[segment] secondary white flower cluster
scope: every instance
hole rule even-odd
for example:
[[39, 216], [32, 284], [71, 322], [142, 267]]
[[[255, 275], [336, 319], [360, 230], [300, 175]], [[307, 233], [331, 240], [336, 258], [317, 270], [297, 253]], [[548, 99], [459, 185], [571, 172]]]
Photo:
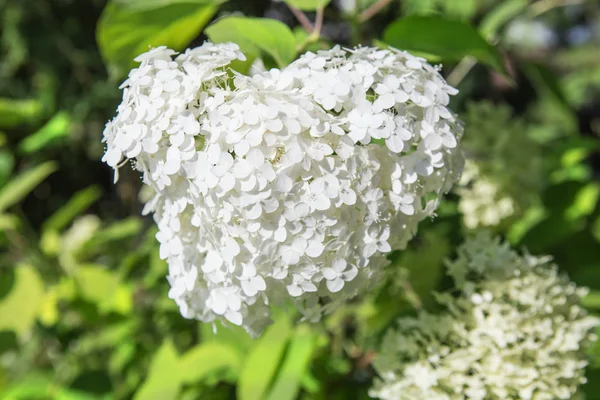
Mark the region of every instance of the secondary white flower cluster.
[[465, 119], [468, 131], [461, 145], [467, 159], [464, 172], [456, 191], [460, 195], [459, 209], [463, 215], [465, 227], [472, 229], [479, 227], [492, 227], [507, 223], [521, 215], [536, 199], [544, 185], [542, 162], [539, 145], [528, 137], [529, 126], [521, 119], [513, 116], [509, 107], [503, 104], [497, 105], [487, 101], [469, 104]]
[[205, 321], [226, 320], [258, 335], [270, 319], [270, 305], [293, 299], [306, 318], [313, 320], [352, 295], [374, 278], [386, 261], [386, 252], [404, 247], [416, 231], [418, 222], [434, 213], [442, 194], [448, 191], [462, 172], [463, 160], [458, 144], [463, 128], [447, 107], [450, 96], [457, 91], [446, 84], [435, 67], [405, 52], [369, 48], [339, 49], [306, 54], [285, 69], [262, 72], [249, 77], [235, 73], [228, 66], [234, 59], [245, 59], [235, 44], [206, 44], [179, 54], [161, 46], [137, 58], [141, 64], [122, 85], [124, 93], [117, 117], [108, 123], [103, 135], [108, 148], [103, 159], [116, 170], [130, 159], [156, 193], [144, 211], [153, 213], [159, 228], [160, 254], [169, 264], [170, 297], [176, 301], [184, 317]]
[[506, 244], [488, 234], [481, 234], [464, 243], [459, 249], [457, 259], [447, 264], [458, 292], [456, 296], [446, 293], [436, 296], [448, 311], [437, 316], [423, 311], [416, 317], [400, 318], [397, 328], [386, 333], [375, 366], [381, 377], [370, 391], [372, 397], [383, 399], [474, 400], [526, 399], [543, 400], [570, 399], [581, 383], [585, 382], [584, 369], [587, 364], [584, 349], [589, 342], [596, 338], [589, 331], [598, 324], [597, 318], [589, 317], [579, 305], [581, 298], [586, 292], [561, 275], [547, 257], [520, 256]]

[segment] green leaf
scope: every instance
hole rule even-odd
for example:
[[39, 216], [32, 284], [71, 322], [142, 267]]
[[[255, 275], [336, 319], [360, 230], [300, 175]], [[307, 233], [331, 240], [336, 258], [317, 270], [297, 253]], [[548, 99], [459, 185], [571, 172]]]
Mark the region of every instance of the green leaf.
[[8, 180], [14, 167], [14, 156], [10, 150], [6, 149], [0, 149], [0, 187], [4, 186], [4, 185]]
[[214, 5], [223, 3], [228, 0], [112, 0], [121, 7], [131, 10], [139, 11], [169, 6], [175, 4], [185, 4], [208, 5]]
[[12, 230], [16, 230], [20, 224], [20, 220], [16, 215], [10, 214], [0, 214], [0, 232], [3, 231]]
[[582, 305], [587, 308], [589, 309], [600, 310], [600, 291], [590, 291], [582, 300]]
[[17, 126], [34, 122], [40, 118], [43, 112], [43, 105], [39, 100], [31, 99], [26, 99], [20, 100], [14, 99], [0, 98], [0, 128], [11, 128]]
[[164, 45], [175, 50], [182, 50], [200, 33], [202, 29], [216, 13], [218, 1], [206, 2], [179, 0], [162, 1], [154, 0], [149, 2], [126, 0], [108, 2], [99, 20], [96, 33], [98, 46], [104, 59], [113, 75], [122, 75], [135, 65], [133, 58], [153, 47]]
[[312, 11], [316, 10], [320, 8], [325, 8], [329, 4], [331, 0], [283, 0], [288, 4], [301, 10], [306, 11]]
[[245, 357], [247, 354], [250, 347], [254, 344], [254, 340], [252, 338], [242, 327], [236, 326], [225, 326], [221, 324], [215, 324], [214, 327], [210, 324], [200, 323], [201, 339], [203, 343], [215, 342], [236, 350], [240, 357]]
[[1, 212], [19, 202], [24, 198], [49, 175], [57, 169], [57, 166], [55, 162], [47, 162], [20, 174], [5, 185], [0, 191], [0, 212]]
[[19, 266], [15, 268], [15, 278], [12, 289], [7, 296], [0, 301], [0, 331], [5, 330], [11, 330], [21, 337], [27, 333], [32, 327], [35, 321], [44, 296], [44, 287], [43, 282], [36, 270], [31, 266]]
[[573, 202], [565, 211], [565, 216], [567, 220], [574, 221], [592, 214], [598, 205], [600, 196], [600, 183], [592, 182], [581, 188], [576, 194]]
[[600, 242], [600, 215], [595, 221], [592, 226], [592, 234], [597, 241]]
[[130, 217], [123, 220], [115, 222], [95, 233], [91, 240], [87, 242], [82, 246], [81, 251], [82, 253], [97, 252], [100, 248], [102, 246], [108, 243], [122, 240], [139, 234], [142, 228], [142, 221], [136, 217]]
[[74, 273], [74, 278], [79, 292], [82, 298], [95, 304], [101, 313], [114, 311], [122, 314], [126, 314], [131, 310], [132, 304], [132, 295], [131, 290], [128, 286], [121, 283], [121, 280], [117, 273], [109, 270], [100, 265], [88, 265], [78, 266]]
[[74, 278], [78, 288], [79, 292], [83, 298], [94, 303], [102, 303], [104, 302], [114, 295], [120, 282], [119, 276], [100, 265], [85, 265], [77, 268], [75, 272]]
[[5, 391], [0, 392], [0, 398], [10, 400], [33, 399], [49, 399], [54, 394], [57, 388], [54, 383], [54, 379], [50, 376], [44, 375], [38, 372], [34, 372], [30, 375], [27, 375], [8, 387]]
[[283, 316], [278, 320], [264, 332], [262, 337], [258, 340], [252, 348], [244, 364], [238, 384], [237, 389], [237, 398], [240, 400], [262, 400], [267, 392], [282, 358], [289, 338], [291, 333], [290, 320], [285, 316]]
[[293, 400], [297, 398], [301, 380], [305, 375], [310, 364], [312, 354], [316, 343], [314, 334], [311, 332], [309, 326], [302, 325], [297, 328], [275, 382], [266, 400]]
[[503, 64], [503, 59], [498, 50], [484, 39], [474, 27], [464, 22], [447, 19], [440, 16], [411, 16], [400, 19], [388, 26], [383, 34], [384, 42], [399, 49], [410, 51], [416, 51], [436, 55], [447, 61], [458, 61], [467, 56], [471, 56], [499, 71], [506, 74]]
[[98, 200], [102, 192], [99, 186], [94, 185], [80, 191], [73, 195], [70, 200], [45, 221], [42, 228], [42, 231], [48, 231], [50, 230], [59, 231], [65, 228], [70, 223], [80, 214], [86, 210], [90, 206]]
[[240, 369], [242, 361], [240, 355], [236, 349], [221, 343], [215, 342], [210, 342], [193, 348], [182, 356], [181, 361], [181, 379], [183, 383], [191, 384], [196, 382], [200, 382], [207, 377], [219, 373], [228, 373], [236, 376]]
[[442, 3], [445, 15], [461, 19], [469, 19], [473, 17], [477, 12], [478, 0], [444, 0]]
[[162, 399], [167, 400], [172, 399], [176, 399], [181, 385], [180, 374], [181, 370], [179, 366], [179, 357], [171, 341], [166, 339], [154, 356], [147, 376], [141, 387], [134, 396], [134, 400], [151, 400]]
[[522, 13], [523, 9], [527, 8], [529, 2], [526, 0], [506, 0], [501, 2], [492, 10], [487, 13], [481, 22], [479, 29], [484, 38], [490, 40], [497, 36], [500, 29], [505, 24], [515, 17]]
[[68, 136], [71, 130], [72, 121], [69, 113], [63, 111], [58, 113], [40, 129], [20, 142], [19, 147], [20, 151], [29, 154], [40, 150], [63, 137]]
[[279, 21], [265, 18], [251, 18], [232, 16], [221, 19], [209, 26], [206, 30], [207, 35], [214, 43], [233, 42], [238, 44], [243, 52], [250, 58], [260, 57], [265, 54], [270, 55], [279, 67], [284, 67], [292, 61], [293, 61], [296, 55], [294, 34], [286, 25]]

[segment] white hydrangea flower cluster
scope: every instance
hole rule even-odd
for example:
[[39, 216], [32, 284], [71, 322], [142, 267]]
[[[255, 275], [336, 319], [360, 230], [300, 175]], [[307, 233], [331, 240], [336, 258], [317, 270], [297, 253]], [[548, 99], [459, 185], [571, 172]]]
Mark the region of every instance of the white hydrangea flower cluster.
[[480, 227], [494, 227], [509, 223], [520, 216], [527, 208], [535, 202], [544, 185], [544, 174], [539, 145], [528, 136], [529, 126], [521, 119], [514, 117], [509, 107], [503, 104], [496, 105], [487, 100], [469, 104], [464, 120], [468, 130], [467, 134], [461, 144], [467, 159], [464, 172], [456, 191], [460, 197], [458, 206], [464, 218], [463, 222], [467, 228], [474, 229]]
[[439, 301], [448, 311], [437, 316], [423, 311], [416, 317], [400, 318], [397, 328], [386, 333], [375, 366], [381, 377], [370, 391], [372, 397], [381, 399], [476, 400], [525, 399], [540, 400], [570, 399], [581, 383], [585, 382], [584, 369], [587, 364], [584, 349], [595, 337], [590, 332], [600, 321], [590, 316], [579, 305], [581, 298], [586, 292], [558, 273], [556, 266], [551, 264], [548, 257], [521, 256], [504, 243], [488, 234], [481, 234], [465, 242], [459, 249], [457, 259], [446, 264], [458, 291], [457, 297], [447, 293], [437, 295]]
[[114, 119], [107, 124], [104, 134], [107, 149], [104, 160], [117, 170], [130, 159], [156, 193], [144, 210], [152, 213], [159, 228], [160, 255], [169, 262], [170, 297], [176, 301], [183, 316], [204, 321], [226, 320], [258, 335], [270, 321], [270, 305], [293, 299], [306, 318], [313, 320], [354, 294], [376, 276], [391, 249], [402, 249], [416, 232], [418, 223], [434, 212], [443, 193], [449, 191], [462, 172], [463, 160], [458, 145], [463, 127], [448, 108], [449, 96], [457, 92], [441, 78], [436, 68], [405, 52], [372, 48], [340, 49], [305, 54], [285, 69], [260, 72], [250, 77], [236, 73], [229, 68], [230, 61], [245, 58], [235, 44], [206, 44], [179, 54], [161, 46], [137, 58], [141, 64], [123, 84], [123, 100]]

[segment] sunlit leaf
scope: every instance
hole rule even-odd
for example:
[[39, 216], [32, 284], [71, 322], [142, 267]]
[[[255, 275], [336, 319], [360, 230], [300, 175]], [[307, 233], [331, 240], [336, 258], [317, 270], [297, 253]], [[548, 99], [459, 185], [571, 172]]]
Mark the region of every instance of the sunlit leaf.
[[573, 221], [591, 214], [595, 210], [599, 203], [600, 195], [600, 184], [595, 182], [588, 184], [580, 189], [577, 193], [572, 204], [565, 210], [565, 215], [568, 220]]
[[93, 253], [99, 250], [102, 245], [112, 242], [119, 241], [136, 235], [142, 230], [142, 223], [140, 219], [136, 217], [130, 217], [123, 220], [115, 222], [104, 228], [94, 233], [94, 237], [85, 244], [81, 250], [82, 252]]
[[245, 54], [249, 57], [254, 58], [266, 54], [273, 58], [279, 67], [283, 67], [293, 61], [296, 55], [295, 46], [295, 39], [291, 30], [282, 22], [266, 18], [252, 18], [233, 16], [229, 16], [221, 19], [209, 26], [206, 30], [207, 35], [214, 43], [232, 42], [237, 43]]
[[255, 342], [252, 338], [242, 327], [234, 326], [225, 326], [221, 324], [215, 324], [214, 329], [212, 325], [201, 323], [200, 325], [202, 343], [215, 342], [236, 350], [240, 357], [244, 357], [247, 355], [250, 348]]
[[24, 198], [49, 175], [57, 169], [56, 163], [52, 162], [47, 162], [20, 174], [7, 183], [0, 191], [0, 212], [10, 207], [19, 202]]
[[282, 357], [291, 333], [290, 321], [287, 317], [283, 316], [267, 329], [251, 349], [244, 364], [238, 384], [237, 389], [237, 398], [240, 400], [263, 400], [275, 375], [280, 361]]
[[274, 384], [268, 395], [267, 400], [293, 400], [297, 398], [298, 392], [300, 387], [300, 383], [309, 366], [314, 348], [315, 344], [315, 336], [307, 325], [301, 325], [296, 330], [290, 344]]
[[60, 139], [70, 134], [72, 123], [71, 117], [69, 113], [63, 111], [58, 113], [36, 132], [28, 136], [19, 143], [19, 149], [25, 153], [32, 153], [40, 150]]
[[103, 57], [113, 74], [120, 75], [135, 65], [133, 59], [150, 48], [164, 45], [175, 50], [182, 50], [196, 37], [217, 11], [217, 2], [204, 2], [184, 0], [159, 1], [155, 0], [149, 2], [141, 1], [122, 1], [110, 1], [105, 8], [98, 23], [97, 32], [97, 41]]
[[132, 309], [131, 291], [127, 286], [123, 286], [119, 277], [115, 272], [106, 269], [99, 265], [85, 265], [77, 267], [75, 271], [74, 278], [80, 295], [86, 300], [96, 304], [101, 312], [113, 311], [123, 313], [127, 313]]
[[30, 124], [37, 121], [42, 116], [43, 106], [39, 100], [31, 99], [20, 100], [14, 99], [0, 98], [0, 128], [9, 128], [25, 124]]
[[42, 231], [47, 231], [52, 230], [59, 231], [63, 229], [90, 206], [98, 200], [102, 192], [99, 186], [93, 185], [74, 194], [69, 200], [69, 201], [60, 208], [45, 221], [42, 228]]
[[587, 308], [596, 310], [600, 310], [600, 291], [590, 291], [582, 300], [582, 305]]
[[331, 0], [283, 0], [288, 4], [301, 10], [308, 11], [313, 11], [319, 8], [324, 8], [329, 4]]
[[20, 224], [20, 220], [16, 215], [10, 214], [0, 214], [0, 231], [16, 230]]
[[180, 365], [182, 382], [191, 384], [196, 382], [200, 382], [207, 377], [220, 372], [225, 372], [236, 375], [239, 373], [242, 361], [240, 355], [235, 348], [218, 342], [209, 342], [193, 348], [182, 356]]
[[6, 297], [0, 301], [0, 330], [11, 330], [15, 332], [20, 336], [25, 335], [32, 327], [37, 317], [44, 295], [44, 285], [41, 278], [35, 269], [31, 266], [19, 266], [15, 268], [15, 279], [12, 288]]
[[176, 399], [181, 385], [180, 375], [181, 371], [179, 367], [179, 357], [175, 348], [170, 340], [165, 340], [154, 356], [146, 378], [141, 387], [134, 396], [134, 400], [139, 400]]
[[53, 378], [38, 372], [35, 372], [30, 375], [25, 376], [17, 382], [10, 386], [4, 391], [0, 391], [0, 398], [12, 400], [39, 399], [47, 399], [55, 393], [57, 389], [53, 382]]
[[467, 56], [471, 56], [499, 71], [505, 73], [502, 56], [498, 50], [483, 38], [475, 28], [467, 23], [444, 18], [440, 16], [409, 16], [395, 21], [386, 28], [383, 38], [384, 42], [394, 47], [402, 50], [422, 52], [439, 56], [446, 61], [458, 61]]

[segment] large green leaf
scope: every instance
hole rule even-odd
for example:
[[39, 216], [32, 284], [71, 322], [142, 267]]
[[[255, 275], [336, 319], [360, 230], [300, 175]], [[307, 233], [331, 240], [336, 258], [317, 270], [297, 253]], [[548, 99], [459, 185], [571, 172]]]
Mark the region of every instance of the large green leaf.
[[236, 349], [221, 343], [215, 342], [210, 342], [193, 348], [182, 356], [181, 361], [181, 379], [183, 383], [191, 383], [200, 382], [207, 377], [217, 373], [227, 373], [235, 375], [239, 372], [242, 361], [240, 355]]
[[179, 357], [175, 348], [170, 340], [165, 340], [154, 356], [147, 376], [141, 387], [134, 396], [134, 400], [139, 400], [176, 399], [181, 385], [179, 362]]
[[63, 137], [68, 136], [71, 130], [72, 121], [69, 113], [63, 111], [58, 113], [36, 132], [27, 137], [19, 143], [19, 149], [25, 153], [32, 153], [40, 150]]
[[275, 382], [266, 400], [296, 400], [299, 389], [300, 383], [306, 373], [310, 363], [312, 354], [316, 343], [315, 336], [307, 325], [302, 325], [297, 328]]
[[458, 61], [467, 56], [471, 56], [501, 72], [505, 73], [502, 57], [498, 50], [484, 39], [475, 28], [467, 23], [432, 15], [430, 16], [411, 16], [400, 19], [389, 25], [384, 32], [384, 42], [392, 46], [403, 50], [420, 52], [439, 56], [445, 61]]
[[19, 202], [24, 198], [49, 175], [57, 169], [56, 163], [52, 162], [47, 162], [32, 169], [22, 173], [6, 184], [0, 191], [0, 212], [1, 212]]
[[15, 268], [15, 277], [12, 289], [0, 302], [0, 331], [5, 330], [11, 330], [20, 336], [25, 335], [31, 328], [35, 321], [43, 299], [44, 293], [44, 285], [37, 271], [31, 266], [19, 266]]
[[331, 0], [283, 0], [288, 4], [301, 10], [308, 11], [313, 11], [319, 8], [324, 8], [329, 4]]
[[234, 42], [238, 44], [243, 52], [250, 58], [260, 57], [264, 54], [270, 55], [279, 67], [283, 67], [293, 61], [296, 55], [294, 34], [286, 25], [279, 21], [265, 18], [251, 18], [231, 16], [219, 20], [206, 29], [207, 36], [215, 43]]
[[164, 45], [176, 50], [182, 50], [195, 38], [214, 15], [217, 10], [217, 4], [223, 1], [159, 0], [146, 1], [142, 0], [110, 1], [105, 8], [98, 23], [97, 32], [97, 42], [103, 57], [108, 65], [112, 74], [121, 75], [136, 64], [132, 61], [136, 56], [152, 47]]
[[287, 316], [282, 315], [276, 322], [265, 331], [263, 335], [255, 344], [252, 348], [244, 364], [237, 388], [237, 398], [240, 400], [260, 400], [264, 399], [282, 358], [291, 333], [291, 329], [290, 322]]

